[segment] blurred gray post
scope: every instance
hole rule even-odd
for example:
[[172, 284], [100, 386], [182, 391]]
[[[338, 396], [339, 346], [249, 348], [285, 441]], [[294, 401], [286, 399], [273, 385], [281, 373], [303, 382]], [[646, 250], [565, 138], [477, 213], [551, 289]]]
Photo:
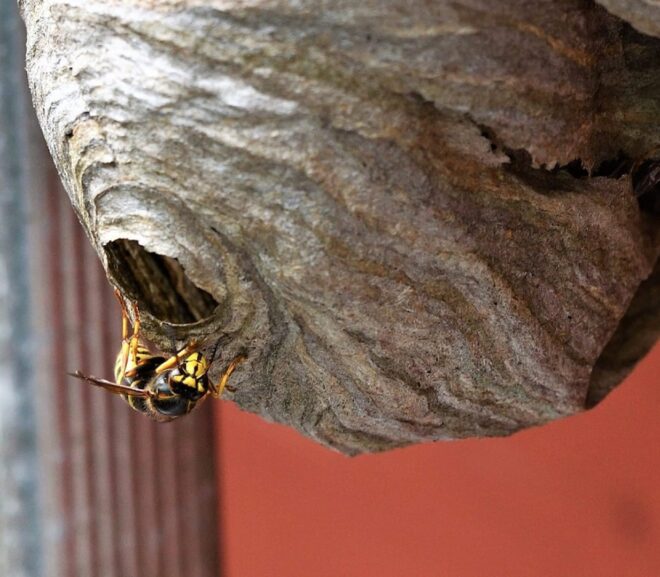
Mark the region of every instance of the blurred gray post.
[[95, 390], [67, 376], [66, 372], [78, 369], [100, 376], [110, 377], [120, 341], [120, 313], [107, 278], [76, 217], [57, 176], [32, 109], [24, 69], [25, 44], [23, 26], [14, 0], [0, 0], [0, 577], [216, 577], [219, 573], [219, 550], [212, 402], [206, 403], [184, 420], [161, 426], [130, 410], [120, 398]]
[[29, 114], [26, 114], [26, 94], [23, 65], [24, 44], [21, 24], [15, 3], [10, 0], [0, 0], [0, 575], [11, 577], [35, 576], [42, 574], [39, 530], [37, 432], [35, 417], [35, 381], [31, 353], [34, 349], [31, 331], [27, 230], [26, 182], [29, 151], [26, 137]]

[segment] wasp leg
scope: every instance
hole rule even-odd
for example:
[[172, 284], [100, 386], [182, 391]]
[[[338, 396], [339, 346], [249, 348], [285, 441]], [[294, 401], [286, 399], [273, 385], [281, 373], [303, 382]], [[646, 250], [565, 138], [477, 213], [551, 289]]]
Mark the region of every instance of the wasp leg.
[[162, 374], [163, 372], [172, 368], [179, 365], [181, 361], [192, 353], [198, 348], [198, 344], [196, 342], [192, 342], [185, 346], [185, 347], [162, 363], [155, 370], [155, 374], [158, 375]]
[[[134, 315], [133, 332], [127, 343], [127, 356], [126, 363], [124, 366], [123, 376], [130, 377], [135, 375], [137, 368], [137, 353], [139, 345], [139, 334], [141, 325], [139, 315], [139, 311], [137, 303], [134, 303], [133, 307]], [[122, 313], [124, 316], [125, 322], [128, 322], [128, 315], [124, 306]], [[125, 369], [131, 367], [127, 370]]]
[[124, 300], [119, 290], [115, 288], [114, 295], [118, 302], [121, 308], [122, 314], [122, 340], [128, 340], [128, 336], [129, 318], [126, 305]]
[[122, 321], [122, 343], [120, 353], [120, 362], [121, 370], [119, 374], [120, 377], [119, 382], [125, 377], [126, 369], [129, 359], [129, 348], [130, 350], [129, 341], [130, 343], [129, 335], [129, 318], [125, 303], [118, 289], [115, 289], [114, 293], [121, 307]]
[[138, 307], [136, 302], [133, 306], [134, 310], [134, 316], [133, 333], [131, 337], [129, 348], [129, 360], [135, 362], [137, 357], [137, 351], [139, 343], [139, 334], [141, 323], [140, 324], [139, 312]]
[[235, 390], [231, 387], [227, 387], [227, 383], [231, 375], [240, 363], [246, 360], [247, 357], [243, 355], [239, 355], [234, 359], [230, 362], [227, 368], [224, 372], [218, 384], [212, 388], [212, 394], [215, 398], [219, 398], [222, 394], [225, 389], [230, 390]]

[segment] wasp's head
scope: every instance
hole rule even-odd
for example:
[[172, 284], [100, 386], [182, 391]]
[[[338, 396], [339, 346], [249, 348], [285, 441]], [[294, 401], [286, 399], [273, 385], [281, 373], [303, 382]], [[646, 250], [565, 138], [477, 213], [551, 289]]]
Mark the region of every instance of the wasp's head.
[[186, 399], [193, 401], [197, 401], [207, 393], [209, 389], [208, 375], [209, 365], [207, 360], [204, 355], [198, 352], [194, 352], [182, 360], [182, 361], [176, 368], [172, 369], [169, 375], [169, 384], [172, 392]]

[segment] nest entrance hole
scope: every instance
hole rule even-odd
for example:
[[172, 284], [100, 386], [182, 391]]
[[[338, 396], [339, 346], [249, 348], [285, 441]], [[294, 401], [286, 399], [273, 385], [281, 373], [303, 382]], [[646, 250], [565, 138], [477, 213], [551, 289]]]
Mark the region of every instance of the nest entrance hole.
[[128, 296], [160, 321], [175, 324], [188, 324], [195, 323], [211, 316], [219, 303], [209, 293], [195, 285], [193, 281], [187, 276], [183, 267], [176, 259], [148, 251], [136, 241], [124, 239], [109, 242], [104, 248], [108, 257], [108, 263], [112, 275], [124, 289]]

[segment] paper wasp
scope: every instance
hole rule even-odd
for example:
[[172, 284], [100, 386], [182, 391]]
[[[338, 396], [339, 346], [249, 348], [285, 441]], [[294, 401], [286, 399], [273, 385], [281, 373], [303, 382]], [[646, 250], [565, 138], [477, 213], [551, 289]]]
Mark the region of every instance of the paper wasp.
[[152, 354], [140, 339], [140, 321], [138, 307], [134, 305], [133, 333], [129, 336], [129, 318], [126, 306], [118, 291], [115, 292], [122, 309], [122, 344], [115, 363], [115, 382], [85, 375], [78, 371], [69, 374], [90, 384], [106, 389], [112, 393], [121, 395], [134, 410], [145, 414], [156, 421], [166, 422], [191, 412], [196, 405], [209, 395], [219, 398], [227, 387], [228, 380], [235, 369], [246, 357], [240, 356], [231, 361], [217, 385], [209, 382], [208, 371], [211, 364], [202, 353], [197, 351], [197, 343], [190, 343], [169, 358]]

